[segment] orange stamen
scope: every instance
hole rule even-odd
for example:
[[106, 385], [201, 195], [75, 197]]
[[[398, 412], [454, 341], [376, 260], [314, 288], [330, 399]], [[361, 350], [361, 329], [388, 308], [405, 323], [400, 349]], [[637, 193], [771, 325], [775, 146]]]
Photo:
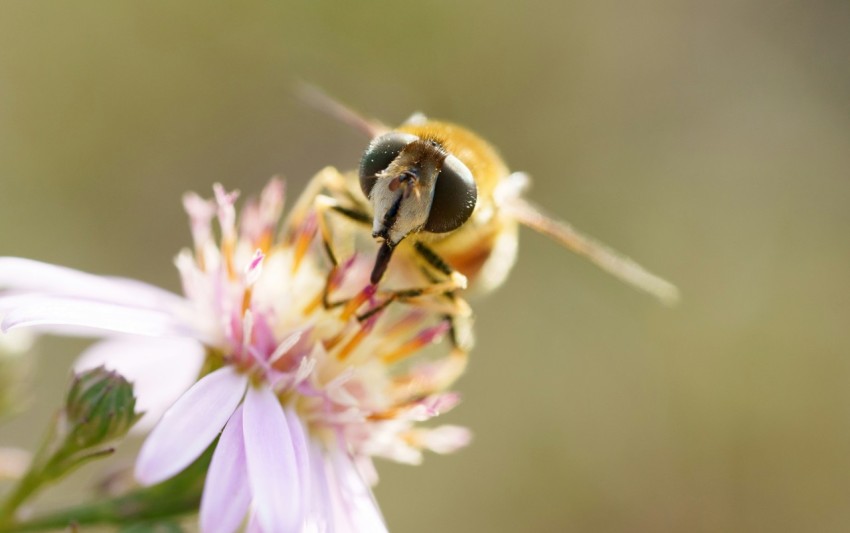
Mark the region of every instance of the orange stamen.
[[382, 357], [382, 361], [387, 364], [392, 364], [408, 356], [426, 346], [430, 344], [441, 340], [442, 336], [449, 328], [448, 322], [443, 322], [437, 326], [424, 330], [413, 338]]
[[361, 305], [373, 297], [377, 289], [375, 285], [368, 285], [356, 296], [347, 303], [340, 314], [340, 319], [344, 321], [348, 321]]
[[257, 247], [262, 251], [264, 255], [268, 255], [268, 253], [271, 248], [273, 241], [273, 234], [271, 229], [266, 229], [261, 235], [257, 242]]
[[341, 349], [337, 356], [339, 361], [345, 360], [350, 354], [363, 340], [369, 332], [369, 328], [363, 328], [359, 329], [354, 335]]
[[196, 263], [198, 267], [201, 272], [206, 272], [206, 263], [202, 249], [200, 247], [196, 247], [195, 252]]
[[379, 318], [381, 313], [379, 312], [362, 323], [359, 329], [341, 349], [337, 356], [338, 360], [343, 360], [347, 358], [354, 349], [360, 345], [363, 340], [371, 331]]
[[326, 351], [331, 351], [344, 337], [343, 331], [324, 341], [323, 345]]
[[236, 279], [236, 272], [233, 258], [235, 246], [232, 238], [225, 238], [222, 242], [222, 246], [221, 253], [224, 258], [228, 277], [231, 281]]
[[309, 217], [304, 220], [303, 224], [300, 224], [296, 230], [295, 242], [294, 246], [295, 248], [292, 272], [296, 273], [312, 241], [317, 229], [317, 224], [315, 214], [311, 213]]
[[242, 313], [244, 314], [250, 307], [251, 302], [252, 298], [252, 288], [250, 287], [245, 290], [243, 294], [242, 307]]
[[308, 303], [305, 307], [302, 312], [305, 315], [309, 315], [315, 312], [318, 308], [323, 302], [323, 294], [320, 292], [315, 298]]
[[394, 350], [382, 357], [383, 363], [392, 364], [402, 359], [425, 346], [427, 343], [418, 338], [415, 338], [403, 344]]

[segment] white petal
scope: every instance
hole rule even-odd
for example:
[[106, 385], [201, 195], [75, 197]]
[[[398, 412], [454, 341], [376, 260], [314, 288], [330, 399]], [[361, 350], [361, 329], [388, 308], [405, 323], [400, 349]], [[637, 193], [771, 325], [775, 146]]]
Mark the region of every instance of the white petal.
[[307, 493], [310, 489], [309, 471], [309, 458], [308, 443], [306, 437], [306, 433], [302, 423], [294, 409], [290, 407], [284, 410], [288, 428], [289, 429], [295, 458], [301, 486], [301, 494]]
[[301, 486], [302, 504], [304, 524], [302, 533], [327, 531], [332, 528], [328, 525], [331, 521], [329, 496], [325, 474], [323, 468], [316, 472], [316, 464], [321, 465], [323, 455], [316, 444], [308, 441], [304, 425], [293, 408], [284, 409], [291, 434]]
[[155, 484], [177, 474], [194, 461], [207, 447], [221, 430], [240, 402], [247, 384], [247, 378], [230, 367], [224, 367], [204, 377], [191, 388], [168, 410], [143, 444], [137, 459], [135, 473], [138, 480], [145, 485]]
[[256, 512], [252, 512], [247, 525], [246, 529], [246, 533], [263, 533], [263, 530], [260, 525], [258, 519]]
[[472, 438], [472, 434], [468, 428], [452, 425], [443, 425], [438, 427], [420, 430], [420, 437], [422, 445], [427, 448], [436, 453], [445, 454], [452, 453], [468, 445]]
[[64, 267], [16, 257], [0, 257], [0, 287], [17, 291], [31, 291], [62, 296], [70, 296], [110, 303], [123, 304], [134, 307], [152, 309], [163, 309], [173, 305], [181, 305], [182, 298], [161, 288], [131, 279], [99, 276]]
[[244, 421], [244, 434], [249, 476], [253, 501], [260, 527], [267, 533], [285, 533], [298, 530], [302, 521], [301, 503], [301, 492], [295, 452], [290, 431], [282, 406], [268, 386], [258, 388], [250, 387], [245, 398]]
[[100, 366], [116, 371], [133, 383], [137, 410], [146, 413], [132, 429], [136, 433], [149, 431], [159, 420], [163, 414], [197, 380], [204, 358], [204, 347], [194, 339], [171, 338], [121, 337], [96, 343], [82, 353], [74, 365], [76, 372]]
[[371, 490], [358, 473], [352, 460], [345, 452], [336, 451], [331, 453], [329, 467], [332, 473], [331, 488], [331, 494], [334, 505], [334, 515], [338, 530], [360, 533], [387, 532], [386, 525]]
[[0, 335], [0, 357], [7, 356], [18, 355], [28, 351], [32, 346], [34, 342], [34, 335], [29, 331], [19, 330]]
[[333, 506], [328, 481], [328, 474], [326, 464], [325, 455], [319, 444], [312, 441], [309, 446], [309, 476], [311, 480], [310, 502], [306, 505], [305, 530], [318, 532], [329, 531], [337, 531], [334, 525]]
[[353, 458], [356, 469], [365, 483], [370, 487], [376, 486], [379, 480], [379, 476], [372, 457], [367, 455], [359, 455]]
[[242, 523], [247, 513], [251, 498], [247, 474], [247, 468], [243, 436], [243, 425], [242, 406], [234, 412], [223, 431], [214, 453], [206, 478], [200, 506], [200, 528], [202, 533], [230, 533], [236, 531]]
[[0, 327], [5, 332], [12, 329], [30, 327], [45, 332], [86, 336], [99, 336], [106, 332], [112, 332], [159, 337], [198, 337], [197, 333], [184, 322], [172, 314], [160, 311], [127, 307], [120, 305], [70, 298], [35, 295], [0, 297], [0, 308], [7, 310]]

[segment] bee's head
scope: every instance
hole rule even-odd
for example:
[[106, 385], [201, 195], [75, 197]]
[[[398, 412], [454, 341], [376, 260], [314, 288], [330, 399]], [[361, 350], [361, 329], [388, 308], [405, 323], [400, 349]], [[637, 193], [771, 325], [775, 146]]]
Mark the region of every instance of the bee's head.
[[392, 132], [373, 139], [360, 163], [360, 185], [373, 207], [373, 236], [384, 242], [372, 277], [373, 284], [380, 280], [394, 247], [409, 234], [417, 232], [444, 233], [457, 229], [472, 215], [477, 199], [477, 188], [471, 172], [458, 158], [448, 152], [438, 141], [420, 138], [409, 133]]
[[438, 141], [420, 138], [412, 134], [399, 132], [392, 132], [374, 139], [365, 152], [360, 164], [360, 185], [374, 208], [373, 235], [386, 241], [394, 246], [410, 233], [421, 231], [433, 233], [445, 233], [457, 229], [469, 218], [473, 211], [477, 200], [477, 188], [471, 172], [458, 158], [448, 152]]

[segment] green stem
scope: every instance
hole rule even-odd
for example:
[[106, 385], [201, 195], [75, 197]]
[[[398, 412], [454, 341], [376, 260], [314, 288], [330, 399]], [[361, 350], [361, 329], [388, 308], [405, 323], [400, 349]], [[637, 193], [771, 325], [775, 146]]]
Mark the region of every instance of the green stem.
[[123, 524], [140, 521], [154, 520], [184, 514], [197, 509], [200, 498], [200, 492], [185, 494], [172, 499], [162, 500], [141, 490], [123, 497], [66, 509], [8, 526], [0, 526], [0, 533], [38, 531], [64, 528], [72, 524], [82, 525], [103, 524]]
[[0, 509], [0, 528], [14, 521], [16, 510], [46, 482], [44, 474], [50, 463], [50, 457], [54, 455], [55, 441], [57, 431], [58, 415], [54, 417], [38, 451], [34, 456], [26, 473], [17, 483], [11, 493], [7, 496]]
[[40, 486], [42, 481], [41, 476], [41, 471], [29, 470], [25, 476], [21, 478], [13, 490], [7, 497], [0, 511], [0, 530], [1, 532], [5, 525], [12, 522], [16, 511], [20, 505], [30, 497]]
[[141, 521], [149, 521], [186, 514], [197, 510], [199, 503], [206, 471], [212, 456], [213, 444], [204, 454], [185, 470], [173, 478], [154, 486], [137, 489], [123, 496], [58, 511], [20, 522], [0, 522], [0, 533], [11, 533], [37, 531], [64, 528], [71, 524], [81, 525], [104, 524], [126, 524]]
[[84, 464], [96, 459], [110, 455], [114, 453], [114, 447], [92, 452], [75, 458], [69, 453], [58, 453], [45, 462], [44, 457], [48, 448], [43, 448], [36, 457], [27, 473], [18, 483], [0, 507], [0, 530], [7, 525], [14, 522], [16, 512], [19, 507], [45, 485], [62, 477]]

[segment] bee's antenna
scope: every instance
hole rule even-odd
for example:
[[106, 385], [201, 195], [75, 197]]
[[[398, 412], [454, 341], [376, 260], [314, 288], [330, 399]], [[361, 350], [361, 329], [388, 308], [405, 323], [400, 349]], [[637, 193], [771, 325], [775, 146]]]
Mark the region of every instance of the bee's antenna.
[[566, 223], [547, 216], [537, 207], [522, 198], [515, 197], [504, 203], [504, 208], [521, 223], [553, 239], [574, 252], [587, 258], [601, 268], [625, 282], [656, 297], [667, 305], [675, 305], [680, 299], [679, 291], [673, 284], [650, 272], [636, 262], [588, 236], [583, 234]]
[[302, 100], [316, 109], [348, 125], [370, 137], [374, 138], [390, 131], [389, 127], [376, 120], [367, 118], [335, 99], [319, 88], [302, 80], [296, 83], [296, 93]]

